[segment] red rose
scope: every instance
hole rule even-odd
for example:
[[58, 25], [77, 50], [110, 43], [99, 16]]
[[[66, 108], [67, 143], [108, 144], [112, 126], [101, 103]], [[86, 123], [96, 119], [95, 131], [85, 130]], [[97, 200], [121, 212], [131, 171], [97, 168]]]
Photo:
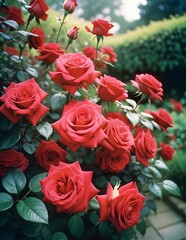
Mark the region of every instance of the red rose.
[[33, 125], [35, 126], [41, 118], [45, 115], [48, 110], [49, 109], [40, 103], [46, 98], [47, 94], [47, 93], [42, 90], [38, 85], [33, 78], [17, 84], [12, 82], [5, 90], [5, 94], [4, 95], [0, 97], [0, 102], [1, 100], [4, 104], [0, 107], [0, 112], [6, 116], [11, 122], [15, 123], [19, 121], [22, 117], [26, 117], [29, 122]]
[[12, 55], [14, 55], [19, 56], [19, 52], [16, 48], [9, 46], [7, 46], [5, 51], [9, 54]]
[[78, 32], [79, 28], [75, 26], [76, 27], [74, 27], [68, 31], [67, 35], [69, 39], [73, 40], [77, 39], [78, 35]]
[[93, 34], [100, 36], [111, 36], [114, 34], [108, 33], [109, 31], [114, 25], [113, 25], [106, 20], [98, 19], [99, 20], [94, 20], [91, 22], [93, 25], [93, 30], [92, 30], [87, 26], [85, 26], [85, 27], [87, 31], [92, 33]]
[[49, 170], [51, 164], [54, 165], [58, 165], [60, 161], [61, 162], [65, 162], [66, 160], [66, 151], [61, 148], [54, 140], [51, 140], [47, 142], [42, 140], [37, 149], [36, 148], [35, 156], [39, 165], [43, 168], [47, 170]]
[[133, 127], [132, 123], [131, 123], [127, 117], [120, 112], [105, 112], [107, 113], [103, 116], [107, 119], [112, 118], [116, 118], [122, 121], [127, 125], [128, 125], [131, 130]]
[[142, 164], [147, 167], [148, 165], [148, 160], [152, 159], [156, 154], [157, 150], [157, 148], [155, 140], [150, 131], [145, 131], [141, 130], [137, 135], [135, 139], [135, 150], [136, 160]]
[[98, 105], [86, 99], [80, 102], [72, 99], [64, 108], [63, 113], [61, 119], [56, 122], [52, 125], [56, 131], [60, 134], [61, 138], [61, 142], [69, 147], [72, 151], [76, 151], [79, 147], [83, 146], [89, 148], [95, 148], [106, 136], [102, 128], [103, 128], [107, 121], [101, 113], [101, 106]]
[[31, 33], [36, 35], [38, 36], [34, 36], [30, 35], [28, 37], [28, 43], [30, 48], [32, 48], [32, 47], [36, 49], [37, 49], [44, 44], [44, 39], [45, 37], [44, 32], [42, 28], [34, 28], [34, 26], [31, 30]]
[[63, 7], [65, 8], [63, 9], [69, 13], [73, 13], [78, 5], [76, 0], [66, 0]]
[[136, 75], [135, 81], [131, 80], [132, 85], [138, 89], [143, 93], [150, 96], [150, 100], [152, 101], [156, 99], [160, 101], [162, 101], [163, 91], [162, 87], [162, 83], [158, 81], [155, 77], [149, 74], [139, 74], [141, 75]]
[[173, 158], [174, 153], [175, 155], [175, 151], [174, 149], [171, 145], [163, 143], [160, 144], [161, 150], [161, 152], [160, 152], [163, 159], [166, 160], [172, 160]]
[[0, 151], [0, 176], [4, 175], [6, 172], [12, 168], [18, 168], [22, 171], [24, 171], [28, 166], [28, 160], [24, 155], [24, 154], [15, 150], [2, 150], [4, 151]]
[[170, 99], [169, 103], [170, 102], [172, 106], [174, 111], [177, 112], [182, 112], [183, 111], [183, 107], [181, 103], [180, 102], [173, 99]]
[[145, 198], [142, 194], [140, 194], [137, 188], [136, 183], [132, 182], [129, 183], [119, 188], [115, 187], [114, 186], [114, 190], [109, 182], [108, 184], [107, 191], [107, 195], [99, 195], [98, 194], [97, 199], [100, 205], [100, 221], [110, 220], [112, 223], [116, 228], [118, 232], [123, 229], [127, 229], [133, 226], [138, 223], [138, 218], [139, 220], [141, 210], [143, 207], [143, 205]]
[[92, 84], [95, 80], [100, 74], [100, 72], [94, 70], [94, 65], [92, 61], [87, 57], [84, 55], [80, 53], [68, 53], [70, 54], [65, 54], [59, 57], [56, 61], [56, 72], [49, 72], [50, 75], [52, 80], [63, 87], [64, 90], [68, 90], [72, 96], [75, 92], [77, 90], [79, 86], [81, 87], [85, 87], [86, 89], [86, 84]]
[[130, 149], [134, 143], [133, 135], [131, 134], [129, 126], [127, 125], [122, 121], [118, 119], [110, 118], [109, 117], [109, 121], [107, 125], [104, 130], [107, 137], [102, 143], [102, 147], [103, 146], [112, 151], [121, 150], [127, 151], [130, 150]]
[[40, 52], [40, 56], [36, 56], [37, 60], [39, 61], [43, 61], [49, 64], [53, 63], [61, 54], [64, 54], [65, 50], [61, 49], [61, 45], [57, 43], [46, 43], [44, 44], [38, 48], [38, 52]]
[[44, 20], [42, 21], [46, 21], [46, 20], [48, 16], [46, 13], [46, 12], [49, 8], [45, 1], [46, 0], [31, 0], [29, 6], [28, 11], [33, 14], [36, 18], [36, 20], [39, 24], [40, 23], [40, 19]]
[[89, 47], [85, 47], [83, 50], [83, 53], [93, 61], [94, 61], [94, 60], [96, 56], [96, 49], [92, 46], [87, 46]]
[[169, 127], [173, 127], [173, 120], [171, 116], [165, 109], [161, 108], [156, 112], [152, 111], [149, 110], [145, 112], [150, 113], [148, 114], [152, 115], [154, 121], [159, 125], [162, 130], [167, 132], [167, 128]]
[[115, 53], [113, 48], [109, 46], [105, 46], [100, 49], [100, 50], [103, 54], [107, 54], [109, 57], [110, 58], [106, 61], [111, 62], [117, 62], [117, 54]]
[[103, 149], [101, 148], [96, 154], [96, 164], [98, 164], [99, 165], [101, 170], [104, 171], [104, 170], [110, 172], [114, 173], [118, 173], [122, 171], [130, 161], [131, 158], [130, 153], [129, 151], [110, 151], [107, 149]]
[[115, 100], [121, 101], [127, 98], [128, 97], [127, 90], [124, 89], [126, 88], [123, 88], [127, 85], [123, 83], [119, 80], [113, 77], [109, 76], [105, 74], [102, 78], [102, 75], [99, 80], [97, 77], [96, 81], [98, 84], [98, 95], [102, 100], [107, 101], [117, 101]]
[[21, 9], [16, 7], [17, 6], [13, 6], [9, 7], [5, 6], [3, 7], [1, 7], [0, 10], [1, 11], [5, 13], [6, 15], [6, 20], [12, 20], [16, 21], [18, 25], [22, 25], [26, 22], [23, 20], [22, 13]]
[[70, 213], [75, 213], [82, 212], [87, 210], [88, 201], [94, 197], [99, 191], [94, 186], [91, 182], [93, 171], [82, 171], [78, 161], [72, 164], [68, 164], [60, 162], [58, 166], [51, 165], [47, 176], [45, 179], [41, 180], [41, 184], [42, 192], [44, 195], [44, 201], [52, 204], [56, 206], [57, 212]]

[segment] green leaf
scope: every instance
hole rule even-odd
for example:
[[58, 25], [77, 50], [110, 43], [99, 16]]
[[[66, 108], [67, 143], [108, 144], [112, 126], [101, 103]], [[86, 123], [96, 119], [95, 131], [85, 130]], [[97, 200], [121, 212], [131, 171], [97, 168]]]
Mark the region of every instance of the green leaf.
[[36, 78], [38, 77], [38, 73], [36, 69], [30, 67], [25, 70], [32, 76]]
[[155, 195], [159, 197], [161, 200], [162, 198], [162, 191], [159, 185], [155, 183], [150, 183], [148, 186], [150, 191]]
[[90, 208], [95, 209], [99, 209], [100, 207], [97, 199], [96, 198], [92, 198], [89, 202], [89, 204]]
[[48, 172], [43, 172], [45, 173], [41, 173], [37, 175], [36, 175], [30, 180], [29, 185], [29, 189], [33, 192], [37, 192], [41, 191], [41, 189], [40, 180], [46, 177], [47, 173]]
[[96, 212], [97, 211], [91, 211], [89, 214], [89, 219], [92, 224], [96, 225], [99, 221], [99, 217]]
[[52, 135], [53, 131], [53, 129], [51, 125], [51, 124], [48, 123], [48, 122], [44, 122], [39, 124], [36, 126], [37, 131], [48, 140], [48, 138]]
[[147, 168], [150, 169], [153, 173], [155, 177], [159, 179], [162, 178], [162, 175], [159, 170], [154, 167], [150, 166]]
[[134, 100], [130, 99], [125, 99], [127, 103], [131, 105], [133, 108], [134, 109], [135, 109], [137, 104]]
[[4, 138], [0, 139], [0, 150], [10, 148], [16, 144], [20, 139], [21, 135], [20, 137], [20, 133], [16, 132], [8, 132], [2, 137]]
[[152, 119], [151, 122], [156, 129], [161, 130], [160, 126], [154, 121]]
[[19, 26], [16, 21], [12, 20], [5, 20], [4, 23], [5, 24], [9, 26], [10, 27], [15, 28], [13, 29], [18, 29], [19, 27]]
[[127, 112], [126, 115], [127, 117], [133, 125], [133, 126], [137, 126], [135, 125], [139, 122], [139, 118], [138, 114], [131, 112]]
[[25, 236], [26, 234], [26, 236], [31, 238], [35, 238], [40, 235], [41, 227], [42, 229], [43, 224], [39, 223], [34, 223], [28, 222], [28, 223], [24, 225], [24, 230], [23, 232]]
[[154, 200], [148, 199], [146, 201], [146, 205], [149, 206], [150, 210], [151, 208], [156, 214], [157, 210], [157, 206]]
[[115, 185], [121, 182], [119, 181], [121, 181], [119, 177], [115, 176], [111, 176], [110, 179], [110, 181], [113, 187], [117, 186]]
[[17, 71], [16, 76], [18, 79], [18, 80], [22, 82], [23, 81], [26, 79], [25, 72], [21, 71]]
[[182, 197], [181, 194], [180, 190], [177, 184], [174, 182], [170, 180], [164, 180], [163, 182], [163, 186], [167, 192], [168, 192], [173, 195], [180, 197]]
[[34, 144], [28, 143], [27, 142], [23, 144], [23, 149], [29, 154], [33, 154], [35, 152], [36, 148], [36, 146]]
[[12, 39], [12, 36], [9, 35], [2, 32], [0, 32], [0, 34], [4, 39], [8, 40]]
[[46, 207], [42, 201], [41, 200], [34, 197], [30, 197], [18, 202], [16, 206], [17, 211], [18, 213], [24, 220], [37, 223], [48, 223], [48, 213]]
[[107, 182], [106, 178], [104, 176], [100, 176], [96, 178], [95, 181], [95, 185], [99, 187], [103, 187]]
[[157, 168], [165, 170], [169, 170], [169, 169], [165, 163], [163, 161], [159, 160], [155, 160], [155, 163], [154, 163]]
[[61, 232], [56, 232], [52, 235], [51, 240], [68, 240], [67, 235], [66, 237], [65, 233]]
[[12, 206], [14, 202], [12, 196], [10, 194], [2, 192], [0, 192], [0, 211], [4, 211], [8, 209]]
[[51, 98], [51, 106], [53, 110], [55, 110], [61, 108], [62, 108], [62, 106], [66, 103], [67, 99], [68, 98], [64, 95], [66, 94], [56, 93], [58, 94], [54, 94]]
[[152, 122], [146, 119], [141, 119], [141, 121], [140, 122], [146, 127], [152, 131], [153, 131], [154, 128], [152, 123], [150, 123]]
[[146, 221], [143, 220], [136, 225], [136, 229], [143, 235], [145, 235], [147, 227]]
[[17, 32], [26, 37], [29, 36], [33, 36], [37, 37], [38, 35], [37, 34], [33, 34], [33, 33], [22, 30], [20, 30]]
[[70, 218], [68, 222], [68, 227], [71, 233], [74, 237], [78, 239], [82, 239], [82, 238], [84, 231], [84, 223], [81, 217], [77, 215], [75, 215], [71, 217]]
[[25, 187], [26, 183], [26, 178], [23, 172], [16, 168], [17, 169], [12, 169], [7, 172], [2, 178], [2, 184], [6, 191], [12, 194], [17, 194], [21, 192]]
[[1, 132], [6, 131], [10, 129], [11, 129], [11, 128], [13, 125], [13, 123], [6, 118], [3, 114], [0, 114], [0, 131], [3, 131]]

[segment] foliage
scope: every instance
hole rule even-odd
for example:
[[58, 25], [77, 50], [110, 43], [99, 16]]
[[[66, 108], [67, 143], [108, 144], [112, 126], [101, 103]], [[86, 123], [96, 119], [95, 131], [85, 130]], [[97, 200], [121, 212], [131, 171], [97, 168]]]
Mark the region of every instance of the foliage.
[[117, 75], [121, 79], [127, 81], [133, 78], [133, 73], [149, 72], [153, 74], [162, 81], [165, 87], [165, 91], [169, 91], [175, 89], [181, 92], [183, 91], [182, 84], [184, 80], [183, 76], [185, 75], [186, 58], [185, 59], [186, 49], [186, 26], [186, 17], [185, 15], [181, 17], [171, 17], [171, 19], [157, 22], [152, 22], [149, 26], [140, 27], [134, 30], [122, 35], [117, 35], [105, 40], [107, 44], [111, 45], [114, 48], [118, 55], [118, 61], [116, 65], [117, 72], [115, 72], [111, 69], [112, 74]]
[[[54, 17], [54, 12], [48, 10], [49, 17], [45, 24], [40, 23], [46, 16], [43, 6], [47, 9], [43, 0], [37, 1], [36, 11], [33, 15], [34, 5], [29, 6], [22, 0], [20, 4], [24, 10], [26, 22], [21, 27], [15, 20], [9, 19], [5, 15], [1, 20], [1, 31], [0, 41], [3, 48], [1, 55], [1, 75], [0, 138], [0, 172], [1, 176], [0, 191], [0, 234], [2, 239], [119, 239], [132, 239], [138, 232], [144, 236], [147, 226], [146, 221], [151, 210], [156, 212], [155, 197], [163, 198], [165, 192], [181, 197], [181, 193], [176, 183], [163, 177], [168, 168], [160, 152], [159, 143], [167, 139], [170, 127], [172, 127], [172, 117], [166, 112], [166, 116], [158, 124], [143, 106], [144, 101], [161, 99], [163, 90], [160, 82], [148, 74], [138, 76], [141, 81], [143, 88], [137, 87], [136, 93], [139, 98], [137, 102], [128, 97], [130, 93], [125, 89], [126, 85], [119, 80], [105, 74], [107, 65], [112, 63], [110, 54], [101, 54], [99, 45], [113, 25], [108, 22], [100, 19], [94, 22], [93, 29], [89, 31], [95, 35], [96, 49], [93, 61], [82, 53], [76, 52], [76, 41], [69, 39], [67, 32], [66, 18], [71, 12], [75, 0], [66, 1], [62, 8], [63, 17], [57, 17], [57, 22], [54, 28], [50, 16]], [[43, 40], [41, 36], [32, 33], [32, 26], [45, 28], [46, 42], [35, 49], [28, 48], [28, 43], [35, 43], [40, 44]], [[68, 57], [67, 69], [64, 69], [63, 60]], [[148, 105], [150, 110], [155, 108], [155, 102]], [[79, 49], [85, 42], [80, 40]], [[70, 2], [70, 6], [65, 7], [66, 2]], [[111, 160], [105, 168], [106, 160]], [[51, 163], [48, 170], [46, 162]], [[104, 27], [100, 29], [100, 21]], [[64, 52], [59, 43], [63, 44]], [[162, 130], [161, 122], [165, 125]], [[43, 57], [41, 62], [38, 56]], [[43, 11], [44, 18], [40, 15]]]

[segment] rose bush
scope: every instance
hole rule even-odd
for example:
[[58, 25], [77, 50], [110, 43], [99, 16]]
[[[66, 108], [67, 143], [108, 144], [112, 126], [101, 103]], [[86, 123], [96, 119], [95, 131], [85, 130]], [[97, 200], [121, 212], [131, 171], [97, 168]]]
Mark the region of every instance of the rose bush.
[[76, 10], [79, 3], [75, 0], [66, 0], [62, 8], [63, 14], [62, 18], [58, 18], [58, 30], [50, 33], [40, 25], [40, 20], [48, 21], [49, 15], [49, 8], [44, 0], [32, 0], [27, 4], [20, 0], [22, 8], [8, 7], [3, 0], [0, 35], [0, 40], [3, 50], [0, 55], [5, 60], [2, 69], [1, 76], [2, 82], [0, 102], [0, 173], [1, 177], [0, 190], [0, 236], [7, 239], [133, 239], [139, 231], [143, 236], [147, 227], [146, 221], [148, 216], [152, 211], [156, 212], [156, 206], [155, 197], [163, 198], [164, 190], [177, 196], [181, 195], [178, 186], [168, 179], [163, 179], [164, 173], [168, 168], [166, 160], [172, 160], [175, 151], [171, 144], [171, 135], [168, 130], [173, 127], [173, 119], [166, 109], [162, 107], [156, 112], [144, 101], [149, 101], [155, 105], [157, 100], [159, 105], [163, 100], [163, 86], [155, 77], [147, 73], [138, 75], [131, 82], [137, 90], [138, 97], [136, 102], [136, 93], [127, 91], [130, 82], [124, 83], [120, 80], [107, 74], [107, 64], [113, 65], [117, 60], [117, 56], [113, 48], [104, 45], [100, 40], [112, 35], [110, 31], [114, 25], [102, 19], [92, 21], [92, 30], [87, 26], [83, 27], [87, 34], [97, 35], [95, 46], [87, 46], [81, 39], [81, 47], [72, 47], [74, 42], [78, 40], [80, 26], [75, 26], [69, 29], [63, 29], [66, 18]]

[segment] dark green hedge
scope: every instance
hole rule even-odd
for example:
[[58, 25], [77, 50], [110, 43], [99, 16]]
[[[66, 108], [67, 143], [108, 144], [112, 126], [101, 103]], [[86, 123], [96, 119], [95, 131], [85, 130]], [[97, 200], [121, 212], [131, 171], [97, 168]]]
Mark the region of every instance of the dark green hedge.
[[186, 15], [179, 17], [172, 17], [172, 19], [154, 22], [147, 26], [138, 28], [135, 30], [122, 35], [116, 35], [110, 38], [106, 39], [105, 43], [110, 45], [114, 48], [118, 55], [118, 62], [115, 70], [111, 69], [112, 73], [124, 81], [127, 81], [134, 77], [134, 74], [139, 73], [150, 73], [154, 75], [162, 81], [168, 90], [172, 89], [183, 90], [186, 80], [185, 75], [186, 77]]

